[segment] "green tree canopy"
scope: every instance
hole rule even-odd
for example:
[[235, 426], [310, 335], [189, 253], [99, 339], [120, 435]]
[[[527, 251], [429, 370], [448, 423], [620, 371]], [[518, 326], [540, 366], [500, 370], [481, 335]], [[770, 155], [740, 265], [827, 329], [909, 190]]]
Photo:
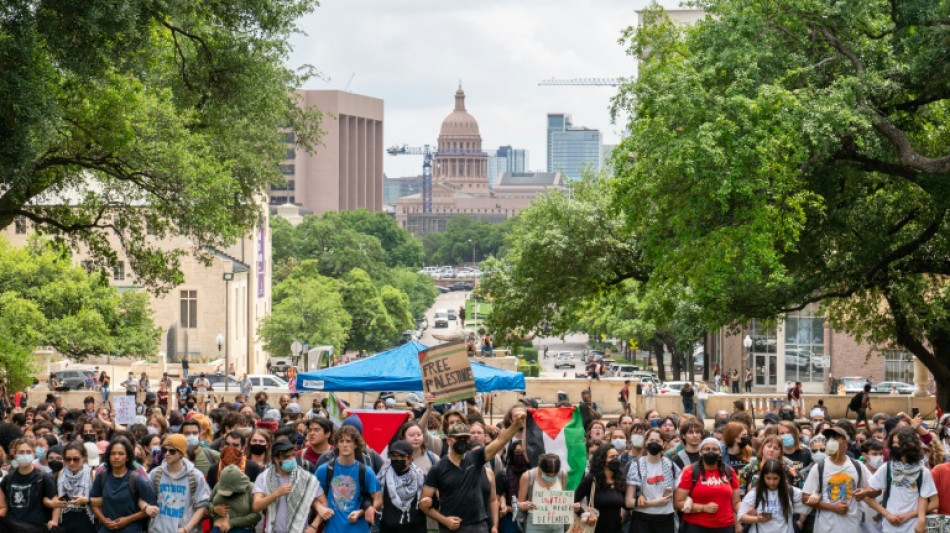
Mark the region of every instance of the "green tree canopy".
[[153, 325], [147, 293], [127, 291], [120, 294], [100, 273], [89, 274], [82, 268], [73, 264], [69, 251], [59, 244], [34, 239], [28, 247], [15, 247], [0, 238], [0, 294], [0, 363], [12, 383], [23, 386], [34, 372], [32, 366], [32, 353], [37, 346], [51, 346], [67, 357], [79, 360], [92, 355], [143, 356], [155, 354], [161, 330]]
[[513, 219], [496, 224], [474, 220], [468, 217], [460, 215], [450, 219], [444, 232], [427, 234], [423, 239], [423, 247], [425, 255], [425, 262], [430, 265], [453, 265], [472, 262], [474, 243], [475, 261], [479, 262], [493, 255], [499, 255], [504, 247], [505, 237], [511, 227]]
[[207, 247], [224, 248], [260, 220], [260, 199], [267, 196], [267, 184], [281, 180], [278, 166], [285, 154], [284, 136], [309, 149], [319, 137], [320, 113], [299, 107], [293, 91], [307, 76], [285, 68], [289, 36], [296, 31], [295, 21], [316, 7], [316, 0], [271, 0], [164, 2], [137, 0], [119, 3], [91, 0], [82, 2], [30, 1], [4, 2], [0, 18], [0, 228], [20, 217], [34, 222], [40, 231], [89, 250], [97, 267], [110, 271], [118, 256], [109, 239], [114, 235], [138, 281], [158, 291], [180, 282], [179, 251], [163, 250], [156, 243], [169, 234], [186, 236], [200, 250]]
[[[375, 351], [389, 348], [394, 345], [404, 328], [400, 329], [400, 322], [404, 317], [404, 313], [398, 313], [394, 316], [390, 315], [387, 303], [391, 306], [395, 305], [392, 292], [387, 290], [388, 302], [384, 300], [382, 292], [372, 281], [366, 272], [359, 269], [353, 269], [342, 278], [341, 284], [344, 306], [351, 317], [350, 335], [347, 345], [352, 349]], [[404, 305], [409, 306], [406, 300]]]
[[674, 25], [656, 6], [644, 12], [643, 27], [626, 30], [629, 53], [640, 61], [639, 78], [621, 87], [614, 112], [628, 111], [630, 134], [613, 154], [618, 180], [615, 202], [627, 220], [651, 269], [650, 284], [672, 290], [685, 284], [700, 307], [702, 323], [736, 324], [754, 317], [770, 318], [813, 302], [824, 302], [835, 325], [876, 343], [906, 347], [935, 374], [940, 405], [950, 409], [950, 391], [938, 384], [950, 383], [950, 321], [946, 321], [950, 251], [946, 213], [950, 196], [950, 84], [945, 83], [950, 69], [949, 1], [927, 0], [847, 2], [708, 0], [695, 3], [709, 15], [693, 26]]
[[314, 260], [303, 261], [292, 275], [275, 286], [273, 292], [274, 303], [272, 313], [265, 318], [259, 332], [265, 343], [265, 350], [276, 355], [289, 355], [291, 345], [295, 340], [312, 346], [323, 345], [333, 345], [336, 353], [340, 353], [346, 342], [352, 318], [344, 308], [338, 281], [319, 274]]

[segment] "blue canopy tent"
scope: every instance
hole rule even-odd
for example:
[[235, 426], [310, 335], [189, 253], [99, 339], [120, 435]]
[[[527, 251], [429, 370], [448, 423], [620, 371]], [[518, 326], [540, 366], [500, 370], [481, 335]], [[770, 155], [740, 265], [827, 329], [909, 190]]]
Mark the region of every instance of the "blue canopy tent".
[[[423, 390], [421, 367], [418, 358], [418, 353], [429, 348], [425, 345], [414, 341], [406, 344], [351, 363], [316, 371], [298, 373], [297, 379], [297, 391], [360, 392], [386, 391], [399, 392], [417, 392]], [[473, 361], [471, 365], [478, 392], [509, 391], [525, 391], [525, 382], [523, 373], [506, 371]]]

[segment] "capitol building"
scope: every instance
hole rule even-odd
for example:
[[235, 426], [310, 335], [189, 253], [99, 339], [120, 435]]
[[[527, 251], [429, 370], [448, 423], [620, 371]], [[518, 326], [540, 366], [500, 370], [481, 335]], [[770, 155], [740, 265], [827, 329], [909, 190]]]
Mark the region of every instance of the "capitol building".
[[424, 213], [422, 193], [399, 198], [396, 202], [395, 217], [398, 225], [417, 235], [444, 231], [448, 220], [455, 216], [462, 215], [481, 221], [500, 222], [512, 217], [531, 203], [537, 195], [548, 189], [559, 188], [563, 185], [563, 176], [559, 173], [505, 173], [490, 187], [488, 175], [488, 154], [482, 150], [482, 141], [477, 120], [465, 109], [465, 94], [460, 85], [456, 92], [454, 109], [442, 122], [437, 149], [432, 168], [432, 210]]

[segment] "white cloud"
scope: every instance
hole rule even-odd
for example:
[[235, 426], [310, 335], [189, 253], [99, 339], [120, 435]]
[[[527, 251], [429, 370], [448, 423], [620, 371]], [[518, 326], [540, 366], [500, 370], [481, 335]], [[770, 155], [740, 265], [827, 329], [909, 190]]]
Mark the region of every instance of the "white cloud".
[[[544, 2], [417, 0], [324, 0], [314, 13], [299, 22], [307, 36], [294, 39], [290, 65], [311, 64], [331, 79], [310, 81], [306, 89], [343, 89], [352, 73], [349, 91], [385, 100], [384, 139], [385, 145], [435, 143], [442, 119], [453, 110], [454, 93], [461, 78], [469, 112], [478, 120], [485, 149], [507, 144], [530, 150], [531, 169], [545, 168], [545, 124], [547, 112], [570, 112], [576, 125], [601, 129], [607, 144], [617, 143], [622, 125], [610, 125], [608, 106], [615, 87], [543, 87], [536, 84], [546, 78], [631, 76], [635, 65], [617, 41], [623, 28], [637, 23], [635, 10], [644, 7], [648, 0], [551, 0]], [[386, 157], [385, 173], [391, 177], [420, 173], [420, 157]]]

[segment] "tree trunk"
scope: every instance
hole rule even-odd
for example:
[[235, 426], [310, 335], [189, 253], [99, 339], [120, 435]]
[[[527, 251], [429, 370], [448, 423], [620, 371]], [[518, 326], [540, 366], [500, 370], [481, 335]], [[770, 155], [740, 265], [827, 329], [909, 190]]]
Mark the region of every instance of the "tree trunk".
[[921, 339], [917, 337], [909, 322], [906, 309], [899, 298], [894, 296], [889, 290], [885, 290], [883, 294], [891, 310], [894, 322], [895, 339], [897, 343], [905, 348], [920, 360], [933, 374], [936, 385], [936, 404], [945, 413], [950, 412], [950, 334], [943, 328], [932, 329], [926, 339]]
[[666, 380], [665, 368], [663, 358], [663, 351], [664, 345], [657, 335], [649, 341], [650, 352], [656, 357], [657, 375], [661, 382], [665, 382]]
[[709, 349], [709, 333], [705, 330], [703, 333], [703, 381], [710, 381], [710, 369], [711, 357]]

